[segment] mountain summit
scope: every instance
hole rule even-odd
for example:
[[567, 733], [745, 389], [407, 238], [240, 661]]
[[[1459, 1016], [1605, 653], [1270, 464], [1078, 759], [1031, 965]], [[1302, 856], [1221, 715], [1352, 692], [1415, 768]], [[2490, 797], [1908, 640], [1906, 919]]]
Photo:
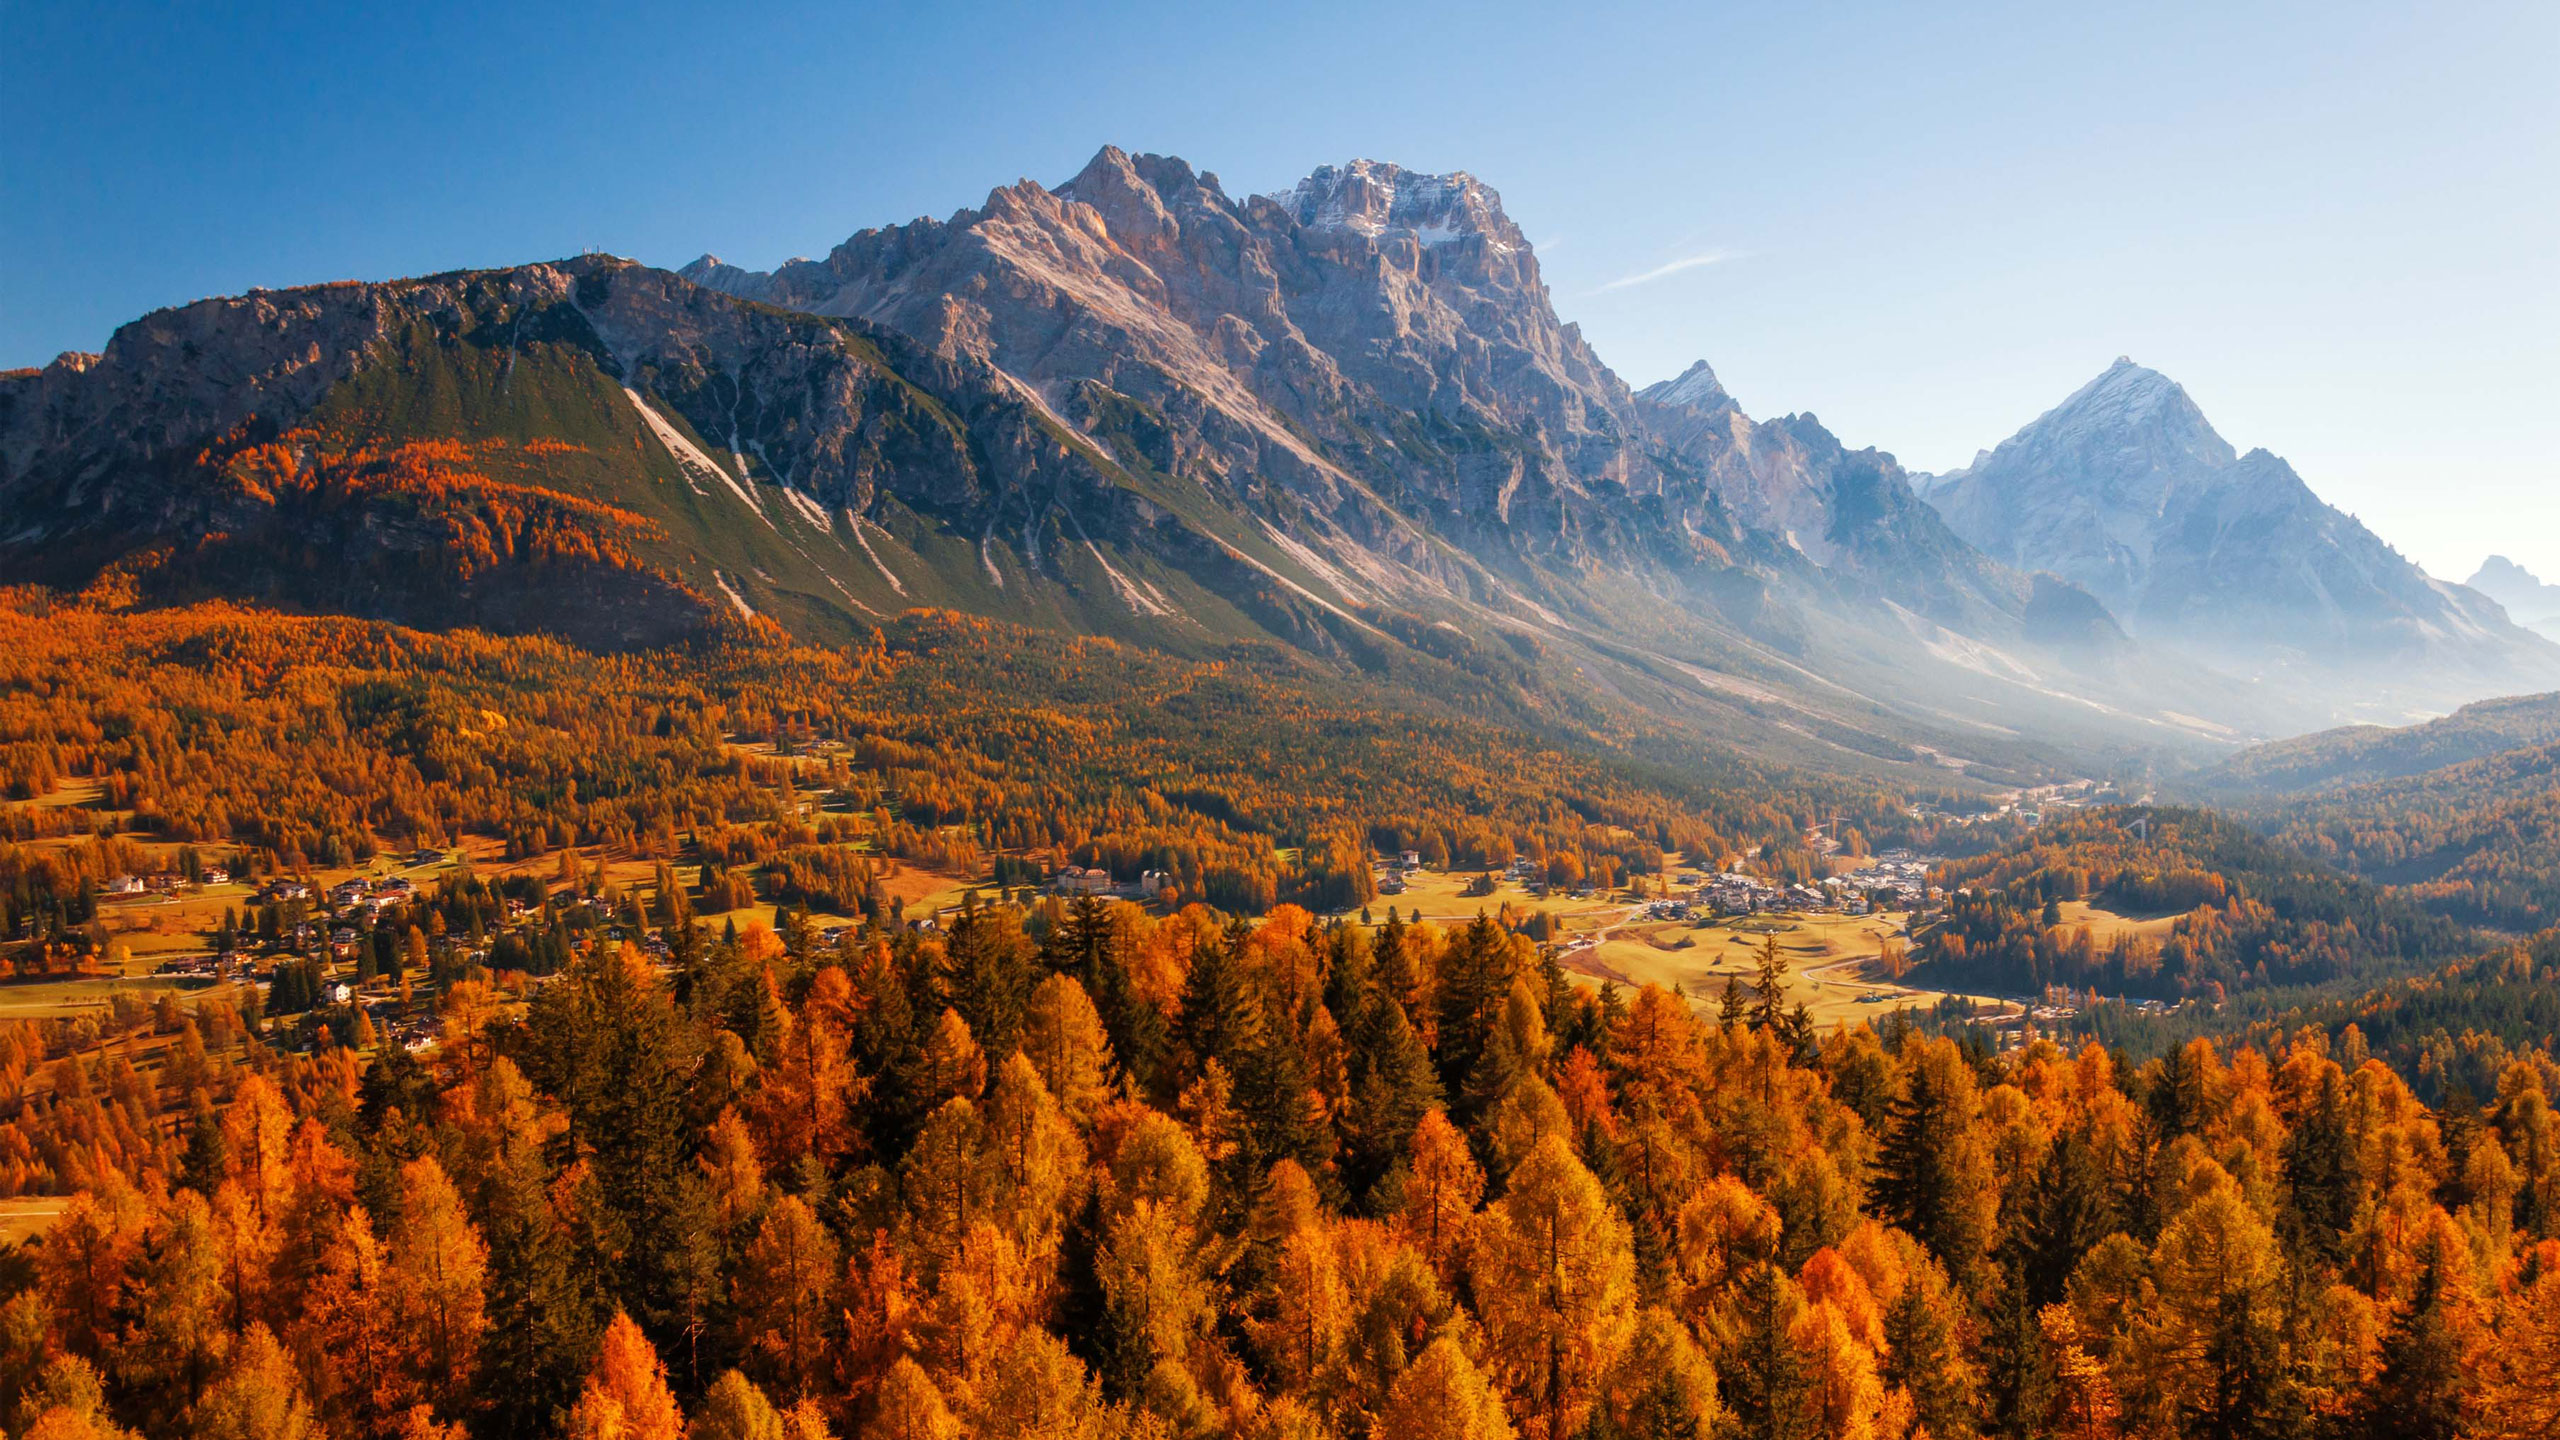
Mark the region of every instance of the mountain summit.
[[2529, 570], [2505, 556], [2491, 555], [2466, 583], [2470, 587], [2497, 601], [2514, 621], [2560, 640], [2560, 585], [2546, 583]]
[[1525, 237], [1503, 212], [1498, 193], [1463, 171], [1440, 176], [1418, 173], [1393, 164], [1360, 159], [1344, 166], [1322, 165], [1288, 192], [1265, 197], [1287, 208], [1304, 228], [1323, 230], [1348, 230], [1375, 239], [1401, 234], [1429, 247], [1477, 238], [1506, 253], [1528, 248]]
[[2474, 590], [2433, 580], [2351, 516], [2320, 500], [2285, 461], [2262, 448], [2240, 453], [2217, 433], [2184, 388], [2160, 373], [2123, 358], [1965, 470], [1923, 480], [1920, 491], [1958, 533], [1995, 560], [2068, 578], [2102, 600], [2140, 637], [2167, 642], [2248, 674], [2293, 669], [2378, 680], [2397, 701], [2428, 710], [2503, 691], [2544, 687], [2560, 676], [2560, 648], [2517, 627]]

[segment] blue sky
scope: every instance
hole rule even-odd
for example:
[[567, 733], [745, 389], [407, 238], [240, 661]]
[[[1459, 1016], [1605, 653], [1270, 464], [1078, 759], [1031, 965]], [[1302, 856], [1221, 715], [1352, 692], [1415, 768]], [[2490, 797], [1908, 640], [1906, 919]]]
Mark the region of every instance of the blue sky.
[[2020, 426], [2123, 353], [2181, 379], [2232, 442], [2284, 453], [2316, 488], [2440, 574], [2460, 579], [2491, 549], [2560, 577], [2560, 9], [2544, 0], [2445, 6], [2034, 6], [1182, 4], [695, 7], [540, 3], [383, 7], [7, 4], [0, 8], [0, 365], [39, 363], [153, 307], [248, 288], [549, 258], [591, 247], [674, 265], [706, 249], [755, 267], [823, 250], [860, 226], [947, 213], [1014, 179], [1064, 180], [1102, 143], [1183, 155], [1239, 192], [1282, 188], [1316, 164], [1365, 156], [1483, 176], [1539, 246], [1558, 307], [1633, 384], [1707, 357], [1754, 414], [1812, 410], [1851, 443], [1883, 445], [1917, 468], [1952, 468]]

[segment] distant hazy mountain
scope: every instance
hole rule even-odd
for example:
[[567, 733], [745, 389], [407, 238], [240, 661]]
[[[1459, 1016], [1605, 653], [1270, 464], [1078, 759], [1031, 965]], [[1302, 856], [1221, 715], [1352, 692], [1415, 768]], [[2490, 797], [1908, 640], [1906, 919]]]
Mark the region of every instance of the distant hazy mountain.
[[2249, 748], [2197, 779], [2201, 790], [2219, 796], [2245, 795], [2296, 796], [2412, 776], [2506, 752], [2560, 744], [2560, 693], [2497, 698], [2467, 705], [2452, 714], [2406, 728], [2360, 725], [2289, 738]]
[[2061, 575], [2105, 602], [2138, 638], [2170, 643], [2237, 671], [2299, 691], [2334, 682], [2356, 688], [2340, 695], [2340, 715], [2368, 702], [2376, 715], [2447, 707], [2463, 700], [2560, 684], [2560, 646], [2516, 626], [2473, 589], [2434, 580], [2352, 517], [2321, 501], [2282, 459], [2262, 449], [2240, 454], [2216, 432], [2183, 388], [2157, 372], [2121, 358], [2097, 378], [1964, 470], [1922, 480], [1921, 492], [1957, 533], [1997, 561]]
[[2506, 557], [2494, 555], [2488, 558], [2466, 584], [2500, 603], [2515, 622], [2560, 640], [2560, 586], [2543, 582], [2536, 575]]

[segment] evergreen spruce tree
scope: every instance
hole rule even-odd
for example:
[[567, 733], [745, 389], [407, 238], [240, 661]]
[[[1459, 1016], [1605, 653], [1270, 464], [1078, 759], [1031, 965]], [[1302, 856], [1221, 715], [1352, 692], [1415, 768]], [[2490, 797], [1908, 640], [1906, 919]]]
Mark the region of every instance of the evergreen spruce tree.
[[1407, 928], [1390, 906], [1387, 923], [1381, 930], [1371, 953], [1371, 970], [1381, 991], [1404, 1007], [1409, 1019], [1415, 1014], [1417, 979], [1413, 959], [1410, 953]]
[[1747, 1021], [1749, 1014], [1748, 1006], [1742, 995], [1740, 984], [1736, 976], [1728, 974], [1725, 979], [1719, 1011], [1719, 1023], [1726, 1032], [1731, 1033]]
[[945, 1002], [960, 1015], [983, 1050], [990, 1056], [1001, 1056], [1013, 1050], [1029, 995], [1037, 980], [1034, 963], [1035, 947], [1021, 929], [1018, 913], [1008, 906], [968, 907], [955, 919], [946, 941]]
[[[2466, 1396], [2469, 1390], [2466, 1359], [2453, 1308], [2459, 1297], [2450, 1290], [2439, 1232], [2422, 1242], [2419, 1268], [2406, 1303], [2396, 1312], [2382, 1340], [2379, 1370], [2356, 1404], [2350, 1433], [2373, 1440], [2453, 1440], [2467, 1432]], [[2545, 1377], [2560, 1386], [2560, 1376]]]
[[1215, 1060], [1232, 1075], [1240, 1075], [1248, 1066], [1245, 1058], [1261, 1045], [1268, 1024], [1257, 987], [1252, 984], [1228, 939], [1222, 935], [1204, 935], [1198, 944], [1186, 982], [1176, 1026], [1181, 1072], [1185, 1078], [1196, 1077], [1208, 1061]]
[[1511, 986], [1511, 938], [1481, 911], [1451, 944], [1445, 956], [1438, 997], [1438, 1046], [1436, 1058], [1445, 1093], [1452, 1101], [1453, 1118], [1469, 1123], [1477, 1112], [1467, 1107], [1467, 1084], [1483, 1055], [1491, 1034], [1501, 1024], [1501, 1008]]
[[686, 1258], [689, 1218], [685, 1183], [692, 1173], [687, 1078], [693, 1068], [692, 1037], [658, 987], [619, 955], [597, 952], [578, 960], [563, 980], [538, 991], [529, 1018], [528, 1073], [564, 1103], [569, 1119], [568, 1143], [588, 1155], [601, 1223], [613, 1232], [621, 1256], [614, 1268], [615, 1298], [666, 1353], [675, 1353], [690, 1289]]
[[1966, 1189], [1990, 1177], [1969, 1173], [1960, 1162], [1968, 1119], [1961, 1090], [1968, 1078], [1943, 1039], [1909, 1066], [1903, 1095], [1891, 1104], [1891, 1121], [1882, 1142], [1870, 1195], [1879, 1218], [1900, 1226], [1928, 1247], [1960, 1280], [1972, 1269], [1988, 1236], [1968, 1231], [1975, 1198]]
[[2173, 1047], [2161, 1058], [2159, 1070], [2146, 1095], [2146, 1106], [2164, 1141], [2196, 1133], [2205, 1122], [2201, 1075], [2183, 1048]]
[[[1604, 1069], [1611, 1064], [1613, 1040], [1628, 1013], [1623, 995], [1614, 981], [1604, 980], [1598, 988], [1595, 1002], [1590, 1008], [1587, 1038], [1580, 1042]], [[1569, 1053], [1569, 1047], [1560, 1047], [1559, 1053]]]
[[2279, 1229], [2296, 1266], [2306, 1272], [2337, 1267], [2345, 1261], [2357, 1201], [2352, 1138], [2347, 1122], [2343, 1077], [2335, 1068], [2324, 1067], [2319, 1091], [2286, 1140], [2282, 1156], [2285, 1184], [2284, 1208], [2278, 1218]]
[[1283, 1159], [1294, 1160], [1322, 1185], [1330, 1177], [1332, 1154], [1313, 1108], [1306, 1058], [1294, 1028], [1266, 1023], [1257, 1039], [1243, 1047], [1235, 1063], [1235, 1099], [1247, 1123], [1247, 1173], [1257, 1185], [1271, 1164]]
[[1887, 1347], [1881, 1377], [1910, 1394], [1916, 1418], [1935, 1440], [1968, 1440], [1977, 1430], [1979, 1400], [1975, 1387], [1975, 1376], [1959, 1345], [1954, 1300], [1941, 1288], [1934, 1291], [1918, 1274], [1908, 1278], [1883, 1319]]
[[1082, 893], [1068, 901], [1063, 924], [1053, 927], [1043, 941], [1042, 958], [1051, 971], [1074, 976], [1092, 996], [1102, 993], [1104, 967], [1112, 958], [1113, 923], [1109, 904], [1097, 896]]
[[1466, 1117], [1488, 1116], [1509, 1095], [1526, 1071], [1526, 1063], [1515, 1044], [1509, 1028], [1497, 1013], [1496, 1022], [1487, 1029], [1475, 1063], [1465, 1078], [1459, 1104], [1453, 1112]]
[[1784, 1020], [1784, 983], [1789, 967], [1780, 950], [1776, 934], [1765, 935], [1759, 958], [1751, 1022], [1754, 1029], [1766, 1031], [1778, 1028]]
[[1988, 1423], [1997, 1434], [2029, 1440], [2041, 1434], [2052, 1396], [2052, 1368], [2027, 1280], [2024, 1249], [2013, 1230], [2010, 1239], [2003, 1243], [1996, 1272], [1998, 1285], [1984, 1315], [1980, 1345]]
[[1415, 1126], [1439, 1099], [1439, 1081], [1427, 1051], [1401, 1005], [1372, 982], [1346, 1037], [1351, 1058], [1350, 1106], [1346, 1122], [1345, 1181], [1353, 1196], [1366, 1198], [1401, 1164]]
[[1173, 1036], [1161, 1011], [1132, 988], [1124, 955], [1124, 936], [1115, 928], [1112, 944], [1101, 968], [1100, 987], [1090, 992], [1124, 1076], [1138, 1094], [1163, 1099], [1171, 1079]]
[[1791, 1008], [1781, 1026], [1780, 1033], [1788, 1049], [1791, 1063], [1800, 1066], [1810, 1066], [1818, 1055], [1818, 1037], [1808, 1006], [1800, 1001]]
[[612, 1306], [591, 1282], [595, 1271], [575, 1265], [547, 1199], [548, 1175], [537, 1146], [520, 1140], [507, 1146], [478, 1206], [487, 1251], [487, 1327], [479, 1353], [478, 1387], [488, 1400], [487, 1434], [517, 1440], [552, 1434], [555, 1415], [574, 1401]]
[[193, 1093], [186, 1149], [181, 1162], [180, 1185], [210, 1197], [225, 1175], [226, 1154], [220, 1117], [207, 1092], [200, 1088]]
[[2068, 1279], [2088, 1250], [2114, 1229], [2111, 1203], [2102, 1164], [2083, 1128], [2064, 1130], [2052, 1143], [2024, 1199], [2019, 1236], [2021, 1267], [2030, 1304], [2036, 1307], [2060, 1302]]
[[[2231, 1286], [2217, 1300], [2214, 1322], [2207, 1334], [2202, 1362], [2212, 1379], [2186, 1413], [2187, 1433], [2238, 1440], [2279, 1440], [2304, 1434], [2308, 1422], [2298, 1390], [2287, 1373], [2275, 1319], [2254, 1291]], [[2421, 1433], [2397, 1428], [2396, 1418], [2374, 1434], [2400, 1437]]]
[[1744, 1440], [1808, 1440], [1815, 1433], [1805, 1404], [1812, 1386], [1792, 1336], [1793, 1324], [1805, 1306], [1794, 1286], [1775, 1265], [1764, 1261], [1754, 1266], [1744, 1278], [1723, 1331], [1717, 1367], [1722, 1398], [1732, 1418], [1732, 1434]]

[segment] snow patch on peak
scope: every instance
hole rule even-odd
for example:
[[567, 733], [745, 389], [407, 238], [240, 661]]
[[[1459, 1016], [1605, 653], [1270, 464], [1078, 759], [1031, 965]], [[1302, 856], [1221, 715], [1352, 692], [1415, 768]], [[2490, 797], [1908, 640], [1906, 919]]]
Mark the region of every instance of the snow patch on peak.
[[1497, 192], [1464, 171], [1435, 175], [1410, 171], [1391, 163], [1357, 159], [1344, 166], [1322, 165], [1289, 192], [1264, 197], [1288, 211], [1307, 228], [1353, 232], [1374, 239], [1409, 235], [1427, 247], [1482, 235], [1500, 250], [1525, 247], [1526, 241], [1504, 213]]

